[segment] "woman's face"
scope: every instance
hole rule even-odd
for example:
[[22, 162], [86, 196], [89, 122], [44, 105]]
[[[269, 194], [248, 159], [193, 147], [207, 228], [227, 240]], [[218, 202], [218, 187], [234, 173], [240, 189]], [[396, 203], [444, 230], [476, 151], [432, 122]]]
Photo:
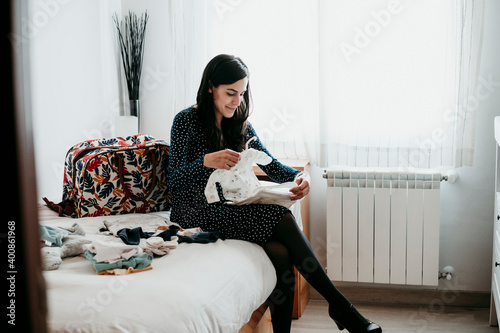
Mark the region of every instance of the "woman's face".
[[226, 85], [221, 84], [217, 87], [209, 89], [209, 92], [213, 94], [214, 107], [216, 120], [219, 127], [223, 118], [231, 118], [242, 100], [248, 84], [248, 78], [246, 77], [232, 84]]

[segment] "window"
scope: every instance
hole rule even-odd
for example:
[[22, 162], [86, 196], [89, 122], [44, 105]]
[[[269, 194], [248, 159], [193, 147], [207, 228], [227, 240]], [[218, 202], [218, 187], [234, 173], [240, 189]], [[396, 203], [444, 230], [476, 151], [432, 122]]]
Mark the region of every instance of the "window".
[[482, 7], [480, 2], [451, 0], [443, 1], [351, 0], [233, 1], [214, 1], [212, 16], [211, 49], [213, 54], [226, 53], [238, 55], [249, 66], [255, 107], [250, 119], [260, 137], [276, 157], [309, 157], [314, 164], [321, 166], [342, 165], [364, 167], [405, 167], [426, 168], [472, 165], [474, 110], [468, 102], [476, 82], [480, 27]]

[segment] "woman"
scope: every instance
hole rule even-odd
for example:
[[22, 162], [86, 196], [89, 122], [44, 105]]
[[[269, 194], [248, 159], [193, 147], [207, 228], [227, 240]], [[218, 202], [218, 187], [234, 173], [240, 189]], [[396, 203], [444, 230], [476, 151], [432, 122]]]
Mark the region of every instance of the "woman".
[[[251, 100], [248, 68], [238, 57], [227, 55], [218, 55], [211, 60], [205, 68], [198, 92], [196, 105], [180, 112], [175, 117], [172, 128], [169, 167], [169, 186], [172, 204], [171, 219], [185, 228], [200, 227], [205, 231], [220, 231], [223, 238], [244, 240], [256, 243], [262, 246], [276, 269], [277, 281], [275, 289], [267, 301], [271, 309], [273, 329], [275, 333], [290, 332], [294, 294], [294, 284], [293, 267], [295, 266], [306, 279], [329, 303], [329, 314], [341, 330], [345, 328], [350, 332], [383, 332], [379, 326], [363, 317], [335, 287], [322, 268], [309, 242], [297, 225], [289, 209], [279, 205], [254, 204], [237, 206], [218, 203], [208, 204], [204, 194], [205, 187], [212, 172], [217, 169], [229, 169], [238, 163], [240, 153], [248, 140], [257, 135], [248, 120]], [[261, 167], [266, 174], [279, 183], [296, 180], [297, 186], [291, 189], [291, 200], [301, 199], [309, 193], [309, 181], [301, 176], [295, 179], [299, 171], [281, 164], [271, 155], [257, 138], [250, 143], [250, 147], [263, 151], [273, 159], [271, 163]]]

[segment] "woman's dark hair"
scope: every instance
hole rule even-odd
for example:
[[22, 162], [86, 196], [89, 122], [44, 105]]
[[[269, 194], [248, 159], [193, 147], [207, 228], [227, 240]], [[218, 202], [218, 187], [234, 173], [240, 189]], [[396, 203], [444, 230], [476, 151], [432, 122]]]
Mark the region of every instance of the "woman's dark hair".
[[224, 145], [221, 141], [222, 137], [227, 147], [236, 151], [240, 151], [243, 149], [247, 124], [247, 119], [250, 112], [250, 106], [251, 96], [249, 83], [243, 96], [243, 100], [231, 118], [223, 118], [221, 124], [221, 129], [217, 128], [215, 115], [213, 94], [209, 92], [209, 88], [213, 93], [213, 88], [217, 88], [220, 84], [225, 85], [232, 84], [250, 75], [247, 67], [239, 57], [224, 54], [220, 54], [212, 59], [205, 68], [197, 96], [197, 108], [198, 118], [209, 143], [211, 151], [223, 149]]

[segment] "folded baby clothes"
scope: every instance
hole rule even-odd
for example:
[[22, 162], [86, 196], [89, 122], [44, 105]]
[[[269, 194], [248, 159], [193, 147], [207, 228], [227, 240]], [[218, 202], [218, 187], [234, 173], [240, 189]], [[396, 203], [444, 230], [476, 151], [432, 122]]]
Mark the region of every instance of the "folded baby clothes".
[[178, 236], [172, 236], [170, 240], [166, 241], [160, 237], [155, 236], [147, 239], [141, 240], [140, 246], [145, 253], [152, 255], [162, 256], [167, 254], [178, 246]]
[[135, 228], [140, 226], [144, 232], [155, 232], [159, 226], [167, 226], [172, 223], [168, 221], [168, 220], [158, 216], [151, 216], [151, 214], [124, 214], [123, 216], [119, 216], [115, 219], [109, 221], [107, 220], [103, 220], [103, 228], [100, 230], [103, 232], [107, 232], [117, 237], [118, 232], [124, 228], [131, 229]]
[[105, 242], [97, 240], [94, 240], [91, 244], [87, 245], [87, 250], [94, 254], [95, 261], [100, 262], [114, 263], [123, 260], [127, 260], [133, 256], [142, 254], [142, 250], [139, 246], [129, 245], [111, 242]]
[[106, 270], [98, 272], [98, 275], [127, 275], [129, 274], [141, 272], [153, 269], [154, 268], [150, 265], [145, 268], [139, 269], [138, 269], [130, 267], [126, 268], [118, 268]]
[[129, 257], [128, 259], [119, 260], [111, 263], [107, 262], [101, 262], [95, 259], [97, 255], [89, 250], [85, 251], [85, 256], [92, 264], [92, 266], [97, 273], [104, 271], [118, 269], [126, 269], [130, 268], [140, 270], [147, 268], [151, 265], [154, 256], [144, 253], [143, 253]]

